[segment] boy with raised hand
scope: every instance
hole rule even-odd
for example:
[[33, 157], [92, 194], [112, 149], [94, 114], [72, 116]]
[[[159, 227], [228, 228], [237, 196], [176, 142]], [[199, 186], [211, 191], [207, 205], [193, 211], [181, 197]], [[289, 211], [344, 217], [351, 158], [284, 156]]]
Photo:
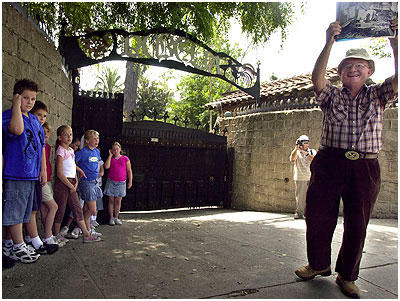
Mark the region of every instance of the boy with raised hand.
[[33, 203], [35, 196], [35, 182], [39, 180], [43, 185], [47, 180], [45, 157], [45, 142], [43, 129], [37, 117], [29, 113], [35, 104], [38, 88], [36, 83], [28, 79], [24, 79], [16, 82], [14, 86], [12, 108], [3, 112], [2, 117], [3, 139], [3, 186], [2, 223], [10, 237], [6, 237], [6, 242], [12, 240], [13, 244], [9, 251], [9, 257], [24, 263], [36, 262], [40, 255], [30, 248], [26, 246], [23, 240], [22, 224], [29, 222], [31, 215]]

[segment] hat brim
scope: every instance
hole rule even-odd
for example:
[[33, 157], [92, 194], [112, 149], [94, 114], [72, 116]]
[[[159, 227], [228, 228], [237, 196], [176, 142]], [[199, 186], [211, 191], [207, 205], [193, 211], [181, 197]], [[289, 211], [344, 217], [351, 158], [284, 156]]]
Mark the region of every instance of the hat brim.
[[371, 74], [373, 74], [375, 71], [375, 64], [373, 60], [372, 59], [368, 60], [364, 58], [366, 57], [356, 56], [348, 56], [342, 60], [338, 66], [338, 74], [340, 75], [342, 71], [342, 66], [345, 60], [354, 58], [355, 59], [361, 59], [368, 62], [369, 64], [369, 66], [372, 72]]

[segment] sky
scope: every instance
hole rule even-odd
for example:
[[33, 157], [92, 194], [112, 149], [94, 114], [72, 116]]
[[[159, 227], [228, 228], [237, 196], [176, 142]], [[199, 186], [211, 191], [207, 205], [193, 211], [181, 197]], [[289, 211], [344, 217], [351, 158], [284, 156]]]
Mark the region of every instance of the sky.
[[[296, 20], [294, 20], [288, 30], [287, 37], [282, 49], [280, 47], [280, 34], [274, 34], [271, 38], [270, 42], [262, 47], [258, 47], [248, 58], [250, 63], [255, 65], [258, 59], [261, 63], [260, 67], [261, 75], [261, 82], [268, 80], [273, 73], [280, 79], [286, 78], [298, 75], [311, 73], [317, 58], [325, 45], [326, 35], [326, 31], [330, 23], [334, 22], [336, 18], [336, 2], [332, 1], [311, 1], [307, 3], [304, 14], [298, 14]], [[366, 47], [369, 39], [360, 39], [356, 40], [344, 41], [336, 42], [333, 46], [328, 64], [328, 68], [337, 67], [345, 55], [346, 50], [353, 48]], [[393, 59], [376, 60], [376, 71], [371, 78], [375, 81], [383, 80], [394, 73], [394, 68]], [[239, 36], [232, 35], [231, 39], [235, 39], [239, 40]]]
[[[260, 78], [261, 82], [269, 81], [271, 75], [276, 75], [280, 80], [294, 76], [311, 73], [315, 62], [325, 43], [326, 30], [331, 22], [334, 22], [336, 18], [336, 2], [332, 1], [312, 1], [307, 2], [304, 14], [298, 13], [287, 31], [287, 37], [281, 50], [280, 32], [274, 33], [266, 44], [251, 49], [241, 63], [249, 63], [256, 68], [258, 60], [260, 63]], [[356, 40], [344, 41], [334, 43], [328, 64], [328, 68], [336, 67], [344, 56], [347, 49], [363, 47], [365, 48], [368, 43], [368, 39], [360, 39]], [[376, 70], [371, 78], [376, 82], [382, 81], [394, 73], [394, 67], [393, 58], [387, 58], [385, 59], [375, 59]], [[95, 81], [92, 75], [95, 69], [91, 67], [82, 68], [81, 75], [81, 88], [88, 91], [94, 87]], [[243, 49], [247, 48], [248, 42], [246, 37], [241, 33], [239, 24], [232, 24], [232, 32], [229, 37], [232, 44], [237, 43]], [[145, 75], [155, 81], [162, 73], [169, 71], [169, 69], [150, 66]], [[125, 62], [114, 62], [105, 63], [108, 65], [117, 66], [120, 71], [121, 78], [125, 79]], [[174, 89], [180, 76], [187, 73], [179, 71], [174, 71], [175, 79], [170, 80], [168, 83], [170, 89]]]

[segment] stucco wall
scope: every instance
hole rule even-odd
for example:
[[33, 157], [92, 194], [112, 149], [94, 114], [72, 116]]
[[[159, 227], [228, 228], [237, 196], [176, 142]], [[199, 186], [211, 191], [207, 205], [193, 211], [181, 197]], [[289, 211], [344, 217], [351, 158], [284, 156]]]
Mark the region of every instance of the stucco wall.
[[[295, 141], [303, 133], [310, 137], [310, 147], [318, 150], [323, 114], [318, 108], [311, 110], [298, 110], [279, 112], [262, 113], [237, 117], [224, 118], [221, 122], [221, 129], [227, 127], [228, 146], [234, 149], [233, 179], [232, 192], [232, 207], [239, 209], [280, 212], [294, 212], [295, 206], [293, 171], [293, 165], [289, 160], [289, 156], [294, 147]], [[397, 124], [398, 108], [387, 109], [384, 114], [383, 137], [383, 148], [379, 156], [379, 160], [381, 167], [382, 185], [378, 200], [373, 213], [373, 217], [397, 218], [398, 182], [397, 166], [398, 154], [398, 131]]]
[[71, 124], [72, 120], [73, 89], [71, 81], [63, 70], [62, 63], [62, 57], [53, 45], [47, 41], [43, 35], [24, 17], [19, 14], [15, 9], [6, 3], [2, 3], [2, 62], [3, 66], [2, 71], [2, 111], [10, 108], [12, 104], [12, 98], [13, 86], [18, 79], [28, 78], [35, 81], [38, 85], [40, 91], [36, 98], [47, 105], [49, 112], [47, 119], [53, 129], [53, 133], [50, 139], [50, 144], [54, 145], [56, 128], [63, 124]]

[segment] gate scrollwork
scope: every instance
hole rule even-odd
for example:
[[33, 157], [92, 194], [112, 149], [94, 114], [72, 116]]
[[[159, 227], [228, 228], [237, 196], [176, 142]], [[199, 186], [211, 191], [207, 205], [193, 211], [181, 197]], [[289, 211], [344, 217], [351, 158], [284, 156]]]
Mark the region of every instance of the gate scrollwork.
[[157, 66], [174, 69], [206, 76], [218, 77], [254, 97], [258, 104], [260, 95], [260, 71], [258, 65], [256, 70], [251, 64], [242, 64], [225, 53], [215, 51], [195, 37], [181, 30], [170, 30], [163, 28], [154, 29], [132, 32], [128, 32], [122, 29], [115, 29], [91, 32], [83, 35], [66, 37], [63, 30], [60, 35], [59, 49], [69, 67], [73, 69], [112, 60], [126, 60], [141, 64]]

